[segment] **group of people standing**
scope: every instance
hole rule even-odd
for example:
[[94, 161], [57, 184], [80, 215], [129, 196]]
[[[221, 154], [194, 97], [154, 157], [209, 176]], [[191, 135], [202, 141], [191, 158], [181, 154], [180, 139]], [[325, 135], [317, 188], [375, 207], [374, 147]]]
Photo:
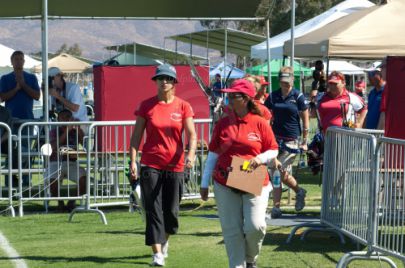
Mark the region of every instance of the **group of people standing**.
[[[329, 126], [342, 126], [363, 127], [367, 112], [367, 107], [362, 98], [346, 89], [344, 74], [334, 71], [327, 78], [319, 71], [316, 89], [322, 89], [312, 95], [316, 101], [315, 108], [310, 110], [304, 95], [300, 91], [293, 88], [294, 74], [292, 67], [282, 67], [279, 73], [280, 89], [268, 95], [264, 89], [269, 84], [263, 78], [251, 76], [235, 80], [229, 88], [220, 88], [220, 94], [227, 94], [228, 104], [223, 108], [224, 113], [215, 124], [212, 135], [201, 183], [200, 194], [203, 200], [208, 200], [210, 180], [213, 179], [213, 188], [229, 263], [229, 267], [257, 267], [257, 260], [266, 231], [266, 212], [269, 195], [273, 187], [269, 173], [264, 176], [261, 194], [256, 195], [230, 187], [226, 184], [231, 168], [233, 157], [240, 157], [247, 160], [250, 168], [254, 169], [263, 164], [281, 171], [282, 182], [286, 184], [296, 192], [295, 210], [299, 211], [304, 208], [306, 192], [292, 175], [291, 166], [297, 154], [307, 150], [307, 146], [310, 116], [319, 115], [319, 123], [323, 134]], [[178, 223], [179, 203], [181, 198], [184, 168], [190, 168], [194, 165], [196, 145], [196, 136], [193, 120], [194, 113], [190, 104], [175, 95], [175, 86], [178, 82], [175, 68], [167, 63], [158, 67], [152, 79], [156, 83], [157, 95], [142, 102], [136, 110], [137, 121], [131, 140], [131, 176], [133, 180], [140, 179], [141, 188], [146, 218], [145, 244], [151, 246], [153, 254], [152, 266], [164, 266], [168, 253], [169, 237], [178, 231]], [[281, 216], [280, 203], [281, 189], [273, 190], [274, 206], [271, 213], [273, 218]], [[374, 81], [376, 85], [376, 92], [370, 94], [371, 98], [378, 99], [382, 85], [377, 77]], [[140, 161], [138, 157], [144, 130], [146, 134]], [[182, 137], [184, 130], [189, 146], [185, 152]], [[366, 118], [375, 123], [378, 119], [371, 115]]]

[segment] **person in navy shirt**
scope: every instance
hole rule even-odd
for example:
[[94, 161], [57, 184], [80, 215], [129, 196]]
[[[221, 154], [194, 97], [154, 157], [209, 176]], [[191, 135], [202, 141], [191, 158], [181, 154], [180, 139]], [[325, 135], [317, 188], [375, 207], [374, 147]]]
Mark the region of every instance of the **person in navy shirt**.
[[[39, 100], [40, 96], [40, 88], [36, 76], [26, 72], [23, 69], [25, 63], [24, 54], [22, 51], [14, 51], [11, 56], [11, 62], [14, 70], [10, 73], [2, 76], [0, 80], [0, 98], [5, 102], [5, 106], [10, 112], [12, 117], [18, 119], [27, 120], [34, 119], [33, 110], [33, 100]], [[18, 155], [16, 151], [13, 154], [13, 169], [16, 169], [18, 164]], [[13, 129], [13, 133], [16, 134], [21, 122], [14, 121]], [[27, 174], [23, 174], [23, 186], [27, 186], [29, 183], [29, 178]], [[22, 168], [28, 168], [28, 159], [24, 158], [22, 164]], [[25, 152], [28, 148], [27, 139], [22, 145]], [[17, 176], [13, 175], [14, 182], [17, 182]], [[23, 133], [25, 135], [28, 128], [24, 128]]]
[[23, 69], [25, 61], [23, 51], [15, 51], [11, 56], [11, 61], [14, 71], [1, 77], [0, 82], [0, 98], [5, 102], [5, 106], [10, 112], [13, 117], [21, 119], [34, 119], [33, 110], [33, 100], [39, 100], [40, 96], [40, 88], [36, 76], [26, 72]]
[[[292, 175], [292, 165], [296, 155], [301, 150], [307, 150], [307, 139], [309, 124], [308, 106], [306, 103], [304, 95], [297, 90], [292, 88], [294, 79], [293, 69], [290, 67], [282, 67], [279, 73], [280, 89], [271, 93], [266, 100], [265, 105], [268, 109], [272, 111], [273, 117], [272, 128], [276, 137], [279, 147], [279, 154], [277, 158], [281, 163], [282, 171], [282, 182], [292, 188], [296, 194], [295, 210], [299, 211], [303, 209], [305, 205], [306, 190], [300, 187], [295, 179]], [[272, 218], [279, 218], [282, 214], [280, 207], [280, 203], [282, 191], [281, 187], [273, 190], [273, 208], [271, 212]], [[303, 131], [301, 128], [301, 119], [303, 123]], [[298, 140], [302, 133], [302, 141]]]
[[382, 76], [380, 68], [375, 70], [368, 73], [368, 77], [370, 82], [374, 87], [370, 92], [368, 96], [368, 110], [365, 127], [368, 129], [377, 129], [379, 124], [380, 118], [380, 108], [382, 96], [384, 89], [386, 83]]

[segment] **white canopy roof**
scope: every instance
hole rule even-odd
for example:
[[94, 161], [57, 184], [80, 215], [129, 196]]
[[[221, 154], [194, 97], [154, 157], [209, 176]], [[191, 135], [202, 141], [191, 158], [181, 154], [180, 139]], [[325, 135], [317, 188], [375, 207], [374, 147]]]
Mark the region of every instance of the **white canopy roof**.
[[[12, 54], [15, 50], [4, 45], [0, 44], [0, 67], [12, 67], [11, 61], [10, 59]], [[26, 69], [30, 69], [39, 64], [41, 64], [41, 62], [30, 57], [31, 56], [26, 55], [24, 56], [25, 60], [24, 68]]]
[[[321, 28], [305, 35], [295, 40], [295, 57], [316, 58], [324, 57], [339, 58], [374, 59], [381, 59], [388, 55], [393, 55], [400, 56], [405, 55], [405, 36], [402, 31], [405, 27], [405, 0], [390, 0], [387, 4], [368, 8], [344, 17], [340, 19], [328, 24]], [[291, 48], [290, 41], [284, 43], [284, 54], [289, 55]]]
[[[91, 66], [92, 65], [88, 63], [73, 56], [66, 53], [61, 53], [48, 61], [48, 67], [56, 67], [60, 68], [62, 72], [67, 73], [80, 73], [82, 72]], [[34, 72], [41, 72], [42, 70], [42, 64], [38, 65], [34, 67]]]
[[[323, 26], [329, 23], [347, 15], [360, 10], [366, 8], [373, 6], [374, 4], [366, 0], [346, 0], [317, 16], [298, 25], [294, 29], [294, 33], [296, 38], [297, 38], [322, 27]], [[291, 39], [291, 30], [289, 29], [271, 38], [270, 37], [271, 59], [279, 59], [283, 57], [283, 48], [284, 42]], [[267, 40], [257, 45], [251, 47], [251, 57], [254, 58], [267, 59]]]

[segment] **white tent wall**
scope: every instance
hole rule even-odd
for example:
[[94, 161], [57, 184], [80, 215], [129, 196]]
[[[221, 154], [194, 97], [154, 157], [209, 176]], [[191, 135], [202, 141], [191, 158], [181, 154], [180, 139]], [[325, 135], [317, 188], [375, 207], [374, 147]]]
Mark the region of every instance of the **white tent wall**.
[[[322, 27], [323, 26], [329, 23], [347, 15], [360, 10], [366, 8], [373, 6], [374, 4], [366, 0], [346, 0], [321, 14], [294, 27], [294, 34], [296, 38], [297, 38]], [[291, 39], [291, 30], [289, 29], [271, 38], [270, 39], [270, 51], [271, 59], [279, 59], [283, 58], [283, 48], [284, 42]], [[257, 45], [251, 47], [251, 58], [263, 59], [267, 59], [267, 45], [265, 41]]]
[[[344, 74], [349, 75], [360, 75], [364, 74], [364, 70], [361, 68], [353, 64], [346, 61], [334, 60], [330, 60], [329, 63], [329, 73], [331, 73], [333, 71], [338, 71]], [[324, 62], [325, 67], [327, 63], [328, 62]]]
[[[0, 44], [0, 67], [12, 67], [11, 62], [11, 56], [12, 54], [15, 50], [9, 47]], [[24, 66], [26, 69], [30, 69], [37, 65], [41, 63], [40, 61], [36, 60], [31, 57], [27, 55], [25, 55], [24, 58], [25, 58], [25, 62]]]

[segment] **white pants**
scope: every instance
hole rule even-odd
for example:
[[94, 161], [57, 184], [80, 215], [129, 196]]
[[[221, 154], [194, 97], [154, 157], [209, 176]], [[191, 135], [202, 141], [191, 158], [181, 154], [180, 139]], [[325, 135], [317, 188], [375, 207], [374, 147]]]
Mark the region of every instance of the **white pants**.
[[214, 192], [220, 220], [230, 268], [244, 268], [247, 262], [251, 263], [256, 261], [261, 248], [262, 243], [266, 233], [266, 229], [267, 225], [265, 220], [269, 194], [271, 188], [270, 184], [263, 188], [260, 196], [256, 196], [247, 193], [243, 194], [237, 193], [230, 188], [214, 182]]

